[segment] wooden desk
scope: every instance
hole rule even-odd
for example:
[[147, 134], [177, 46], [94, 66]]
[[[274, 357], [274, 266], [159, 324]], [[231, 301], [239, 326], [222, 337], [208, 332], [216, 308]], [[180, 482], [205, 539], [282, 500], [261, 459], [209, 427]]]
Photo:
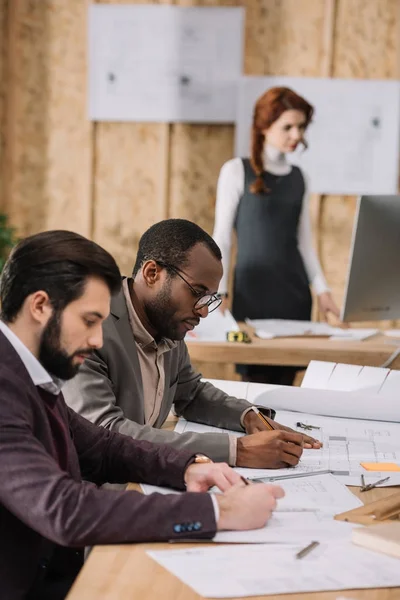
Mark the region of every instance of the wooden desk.
[[[251, 344], [220, 342], [193, 342], [186, 340], [191, 360], [200, 362], [272, 365], [308, 366], [311, 360], [329, 361], [366, 366], [381, 366], [391, 355], [397, 347], [392, 343], [385, 343], [385, 339], [390, 342], [391, 338], [379, 334], [363, 342], [333, 341], [323, 337], [317, 338], [283, 338], [267, 340], [261, 340], [253, 335]], [[390, 368], [400, 369], [400, 356], [391, 364]]]
[[[66, 600], [152, 600], [156, 599], [169, 600], [200, 600], [200, 596], [146, 555], [146, 550], [178, 549], [178, 546], [165, 543], [154, 544], [142, 544], [103, 546], [96, 547], [91, 553], [77, 580]], [[400, 588], [380, 589], [306, 593], [251, 597], [249, 600], [310, 600], [334, 600], [341, 595], [349, 596], [353, 600], [398, 600], [400, 596]], [[399, 488], [385, 488], [373, 490], [360, 494], [358, 488], [349, 489], [367, 503], [394, 493]], [[193, 548], [193, 544], [180, 544], [179, 548]]]
[[[93, 549], [70, 593], [67, 600], [179, 600], [199, 600], [201, 597], [146, 555], [146, 550], [175, 549], [179, 546], [165, 543], [154, 544], [133, 544], [106, 546], [99, 546]], [[267, 600], [334, 600], [341, 595], [348, 595], [353, 600], [398, 600], [400, 596], [400, 588], [385, 589], [353, 590], [347, 592], [323, 592], [252, 597], [248, 600], [259, 600], [263, 598]], [[368, 503], [391, 494], [400, 488], [382, 488], [360, 493], [358, 488], [350, 488], [363, 502]], [[171, 415], [163, 427], [172, 431], [177, 418]], [[193, 548], [194, 544], [180, 544], [179, 548]], [[139, 489], [136, 484], [130, 484], [130, 489]]]

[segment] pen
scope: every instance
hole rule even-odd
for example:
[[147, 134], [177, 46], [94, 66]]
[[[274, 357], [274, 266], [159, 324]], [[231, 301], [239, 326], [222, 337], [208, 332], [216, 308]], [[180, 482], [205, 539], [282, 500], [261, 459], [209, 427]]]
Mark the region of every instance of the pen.
[[240, 476], [240, 477], [242, 481], [245, 485], [250, 485], [251, 482], [249, 480], [242, 476]]
[[312, 541], [311, 543], [296, 553], [296, 559], [301, 559], [307, 555], [320, 544], [319, 543], [318, 541]]
[[252, 407], [252, 409], [257, 415], [260, 419], [267, 427], [270, 430], [275, 430], [275, 429], [271, 424], [258, 409], [257, 407]]

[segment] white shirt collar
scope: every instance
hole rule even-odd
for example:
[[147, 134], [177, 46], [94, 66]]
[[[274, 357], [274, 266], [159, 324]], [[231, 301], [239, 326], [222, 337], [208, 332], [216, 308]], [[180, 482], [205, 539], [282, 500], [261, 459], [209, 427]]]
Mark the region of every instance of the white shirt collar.
[[59, 394], [63, 383], [62, 381], [51, 377], [51, 376], [44, 368], [39, 361], [23, 343], [19, 338], [5, 323], [0, 320], [0, 330], [5, 336], [16, 351], [28, 372], [35, 386], [40, 387], [55, 395]]
[[263, 159], [264, 169], [269, 172], [276, 175], [287, 175], [292, 169], [291, 165], [287, 162], [286, 155], [273, 146], [267, 143], [264, 147], [263, 152]]

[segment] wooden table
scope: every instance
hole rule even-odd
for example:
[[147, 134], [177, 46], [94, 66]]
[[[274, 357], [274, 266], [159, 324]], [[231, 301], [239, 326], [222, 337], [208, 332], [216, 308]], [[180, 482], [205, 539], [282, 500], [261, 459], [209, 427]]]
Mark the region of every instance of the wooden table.
[[[94, 547], [91, 553], [66, 600], [200, 600], [200, 596], [145, 554], [147, 550], [160, 550], [178, 548], [166, 543], [131, 544]], [[398, 600], [400, 596], [400, 588], [378, 589], [306, 593], [251, 597], [249, 600], [311, 600], [334, 600], [341, 595], [349, 596], [352, 600]], [[348, 488], [366, 504], [396, 492], [400, 488], [382, 488], [360, 493], [358, 488]], [[172, 430], [177, 420], [171, 415], [163, 427]], [[194, 544], [180, 544], [179, 548], [191, 548]], [[130, 484], [130, 489], [138, 489], [137, 484]]]
[[[285, 365], [307, 367], [311, 360], [329, 361], [366, 366], [381, 366], [391, 355], [396, 349], [395, 340], [380, 333], [373, 337], [364, 341], [333, 341], [326, 337], [279, 338], [268, 340], [263, 340], [251, 335], [252, 343], [248, 344], [233, 342], [197, 342], [186, 340], [191, 360], [200, 362], [273, 365]], [[400, 369], [400, 356], [398, 356], [389, 368]]]

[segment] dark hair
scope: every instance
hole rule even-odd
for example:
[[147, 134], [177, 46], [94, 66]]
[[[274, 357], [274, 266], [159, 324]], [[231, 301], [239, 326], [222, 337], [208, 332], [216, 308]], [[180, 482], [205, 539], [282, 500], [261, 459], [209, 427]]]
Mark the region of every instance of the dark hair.
[[173, 265], [178, 268], [186, 265], [188, 261], [188, 255], [191, 249], [197, 244], [201, 243], [207, 246], [214, 256], [219, 260], [222, 258], [220, 249], [211, 236], [195, 223], [184, 219], [168, 219], [157, 223], [150, 227], [142, 236], [139, 242], [139, 247], [133, 273], [134, 278], [144, 262], [151, 259], [164, 263]]
[[[297, 110], [303, 112], [306, 120], [305, 127], [310, 124], [314, 111], [313, 107], [303, 98], [289, 88], [283, 87], [273, 87], [263, 94], [257, 101], [254, 109], [251, 140], [251, 165], [256, 174], [256, 180], [250, 185], [250, 191], [256, 194], [268, 191], [266, 190], [262, 175], [264, 169], [262, 157], [265, 137], [263, 131], [267, 129], [287, 110]], [[307, 148], [307, 143], [303, 138], [302, 142], [305, 148]]]
[[121, 281], [121, 274], [113, 257], [97, 244], [78, 234], [68, 231], [58, 230], [40, 233], [26, 238], [15, 246], [8, 259], [1, 274], [0, 287], [1, 318], [6, 322], [13, 322], [27, 297], [39, 290], [46, 291], [55, 310], [61, 310], [82, 295], [87, 278], [91, 276], [100, 277], [107, 285], [112, 295], [120, 289]]

